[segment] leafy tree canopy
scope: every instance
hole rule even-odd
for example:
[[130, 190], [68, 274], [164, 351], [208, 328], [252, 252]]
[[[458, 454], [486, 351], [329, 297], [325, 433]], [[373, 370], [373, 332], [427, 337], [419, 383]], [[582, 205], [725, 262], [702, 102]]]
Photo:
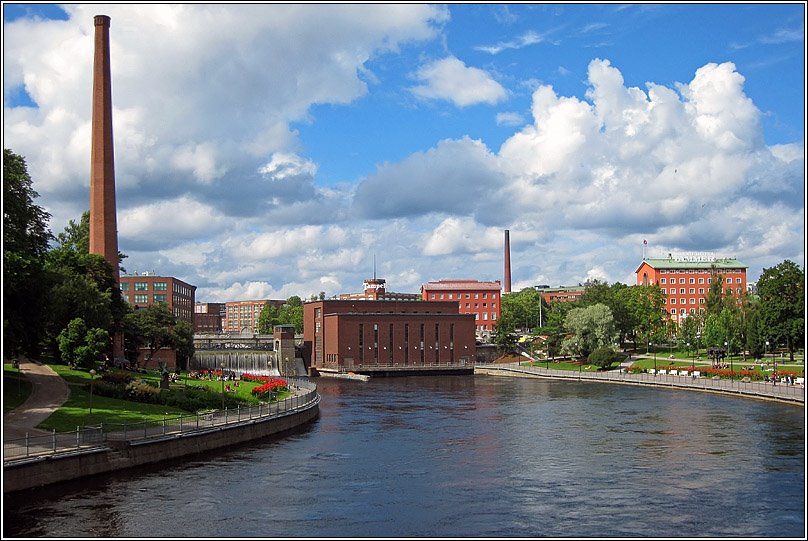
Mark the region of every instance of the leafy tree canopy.
[[44, 333], [42, 321], [45, 313], [45, 301], [47, 294], [47, 284], [44, 268], [44, 258], [52, 235], [47, 224], [51, 215], [33, 202], [39, 195], [32, 189], [32, 182], [24, 158], [4, 148], [3, 173], [3, 352], [6, 357], [24, 354], [30, 357], [38, 357], [41, 339]]

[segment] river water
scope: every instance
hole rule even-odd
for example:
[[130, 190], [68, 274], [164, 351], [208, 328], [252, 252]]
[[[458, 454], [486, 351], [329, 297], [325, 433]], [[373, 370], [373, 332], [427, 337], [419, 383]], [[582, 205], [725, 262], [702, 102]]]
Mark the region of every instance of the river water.
[[364, 382], [320, 378], [316, 380], [322, 397], [320, 418], [289, 435], [179, 461], [4, 497], [3, 537], [523, 537], [805, 537], [805, 424], [803, 407], [705, 393], [595, 383], [475, 376], [382, 378]]

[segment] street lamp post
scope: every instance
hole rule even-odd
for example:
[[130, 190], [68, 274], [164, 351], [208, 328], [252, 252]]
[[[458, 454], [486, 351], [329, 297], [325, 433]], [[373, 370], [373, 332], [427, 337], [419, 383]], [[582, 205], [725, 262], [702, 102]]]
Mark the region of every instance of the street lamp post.
[[22, 377], [21, 366], [18, 358], [15, 357], [12, 362], [12, 366], [17, 369], [17, 379], [18, 385], [17, 391], [18, 397], [21, 393], [21, 383]]
[[692, 373], [695, 369], [695, 355], [692, 355], [691, 352], [692, 354], [690, 347], [690, 342], [687, 342], [688, 353], [690, 354], [691, 354], [691, 375], [692, 375]]
[[728, 358], [729, 357], [731, 364], [731, 371], [730, 375], [732, 380], [734, 381], [734, 372], [733, 361], [729, 351], [729, 347], [728, 341], [725, 341], [724, 343], [725, 347], [725, 351]]
[[222, 400], [222, 410], [226, 409], [225, 408], [225, 380], [224, 373], [225, 363], [221, 361], [220, 365], [221, 371], [221, 382], [222, 388], [221, 392]]
[[92, 369], [88, 372], [91, 376], [90, 399], [89, 397], [89, 414], [92, 414], [92, 403], [93, 393], [94, 381], [94, 377], [96, 373], [95, 369]]
[[[770, 344], [770, 343], [767, 339], [765, 343], [764, 358], [765, 363], [767, 366], [768, 361], [766, 361], [766, 355], [767, 355]], [[764, 373], [765, 371], [765, 366], [764, 368]]]
[[[656, 352], [656, 350], [655, 352], [655, 348], [653, 352], [654, 364], [654, 375], [656, 378], [657, 372]], [[653, 346], [653, 342], [649, 342], [649, 348], [650, 350]]]

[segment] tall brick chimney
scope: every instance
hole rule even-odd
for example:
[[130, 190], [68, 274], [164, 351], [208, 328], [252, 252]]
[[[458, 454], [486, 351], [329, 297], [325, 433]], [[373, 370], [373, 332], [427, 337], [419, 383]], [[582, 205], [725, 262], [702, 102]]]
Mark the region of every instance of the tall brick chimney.
[[94, 17], [95, 31], [95, 48], [93, 78], [90, 202], [89, 249], [90, 253], [101, 255], [112, 265], [114, 278], [119, 282], [119, 270], [114, 165], [109, 34], [110, 18], [105, 15], [98, 15]]
[[505, 229], [504, 254], [504, 293], [511, 293], [511, 272], [510, 253], [509, 230]]
[[[105, 15], [94, 16], [95, 37], [95, 46], [93, 76], [90, 197], [89, 252], [103, 256], [111, 265], [116, 285], [119, 286], [119, 268], [113, 142], [111, 80], [109, 34], [110, 18]], [[112, 339], [112, 349], [113, 359], [120, 359], [124, 358], [123, 336], [122, 332], [114, 332]]]

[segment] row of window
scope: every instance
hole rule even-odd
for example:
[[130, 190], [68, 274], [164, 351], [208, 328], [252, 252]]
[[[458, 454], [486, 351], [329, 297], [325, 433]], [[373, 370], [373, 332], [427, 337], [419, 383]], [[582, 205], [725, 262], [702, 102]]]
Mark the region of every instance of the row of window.
[[[679, 288], [679, 294], [682, 295], [688, 294], [692, 295], [696, 294], [696, 288]], [[723, 291], [728, 295], [732, 295], [734, 293], [740, 295], [742, 291], [742, 288], [736, 288], [733, 292], [733, 288], [727, 288]], [[661, 292], [664, 294], [670, 294], [672, 295], [677, 293], [676, 288], [671, 288], [668, 290], [665, 288], [661, 288]], [[706, 289], [702, 288], [698, 288], [698, 294], [704, 295]]]
[[[486, 321], [489, 319], [489, 314], [488, 312], [484, 312], [483, 314], [482, 312], [482, 319]], [[492, 320], [496, 320], [497, 316], [496, 312], [492, 312], [490, 315], [490, 319]], [[475, 313], [475, 320], [479, 320], [480, 318], [480, 313]]]
[[[703, 274], [708, 271], [702, 269], [659, 269], [659, 274]], [[710, 269], [710, 274], [726, 274], [730, 273], [735, 274], [742, 273], [744, 269], [739, 269]]]
[[[439, 294], [434, 293], [430, 293], [430, 299], [435, 300], [437, 294], [440, 300], [446, 299], [451, 300], [454, 298], [459, 300], [463, 298], [468, 299], [472, 298], [470, 293], [461, 294], [463, 293], [441, 293]], [[486, 299], [489, 298], [487, 292], [483, 292], [480, 298], [480, 293], [474, 293], [474, 298], [477, 299], [481, 298]], [[492, 292], [490, 299], [497, 299], [497, 293]]]
[[[677, 308], [673, 308], [669, 310], [671, 315], [676, 315], [677, 313]], [[687, 309], [683, 308], [681, 308], [680, 310], [679, 308], [679, 313], [683, 315], [687, 313]], [[690, 314], [693, 315], [697, 312], [695, 308], [690, 308], [689, 311]], [[704, 308], [699, 308], [698, 311], [701, 315], [705, 312]]]
[[[496, 309], [497, 307], [497, 303], [491, 303], [491, 309]], [[482, 307], [483, 309], [487, 309], [488, 307], [488, 303], [482, 303]], [[465, 307], [466, 309], [470, 309], [471, 308], [470, 303], [465, 303]], [[479, 303], [474, 303], [474, 309], [478, 309], [479, 307]]]
[[[134, 302], [137, 304], [145, 304], [149, 302], [149, 294], [134, 294]], [[167, 303], [167, 294], [155, 294], [152, 296], [154, 304], [160, 302]]]
[[[134, 291], [149, 291], [149, 282], [134, 282]], [[153, 291], [167, 291], [167, 282], [153, 282]], [[129, 290], [129, 282], [120, 282], [120, 289], [125, 292]]]
[[[664, 300], [666, 304], [677, 304], [677, 298], [672, 298]], [[688, 299], [679, 299], [679, 304], [688, 304]], [[705, 304], [706, 300], [703, 297], [698, 299], [698, 304]], [[696, 304], [696, 298], [689, 298], [689, 304]]]
[[[728, 277], [725, 279], [725, 283], [730, 284], [735, 283], [742, 284], [742, 278], [739, 277], [737, 278]], [[692, 284], [696, 283], [696, 278], [688, 278], [687, 283]], [[701, 277], [697, 279], [699, 284], [705, 284], [705, 278]], [[679, 278], [678, 284], [685, 284], [686, 282], [686, 278]], [[660, 278], [660, 284], [666, 284], [666, 278]], [[676, 284], [676, 278], [671, 278], [669, 284]], [[707, 277], [706, 282], [707, 284], [711, 284], [711, 278]]]

